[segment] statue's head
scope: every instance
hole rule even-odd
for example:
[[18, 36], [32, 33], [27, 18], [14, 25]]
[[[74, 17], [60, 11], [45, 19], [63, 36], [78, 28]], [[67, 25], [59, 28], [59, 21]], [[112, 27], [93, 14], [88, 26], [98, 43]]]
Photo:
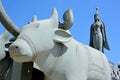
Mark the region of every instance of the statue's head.
[[94, 14], [94, 18], [95, 22], [98, 21], [100, 21], [100, 16], [98, 12], [98, 6], [96, 9], [96, 13]]
[[43, 55], [43, 53], [49, 52], [56, 44], [57, 43], [64, 43], [69, 42], [72, 38], [71, 34], [70, 34], [66, 31], [69, 30], [71, 27], [73, 23], [73, 14], [71, 9], [68, 10], [64, 13], [63, 18], [64, 22], [59, 24], [58, 15], [57, 11], [54, 7], [52, 15], [49, 19], [39, 20], [37, 20], [37, 17], [34, 17], [32, 21], [33, 22], [31, 22], [24, 26], [22, 30], [19, 29], [12, 21], [7, 15], [3, 7], [1, 1], [0, 3], [0, 20], [3, 25], [16, 39], [11, 45], [9, 48], [10, 55], [15, 61], [19, 62], [23, 62], [34, 61], [34, 60], [39, 53], [39, 55]]
[[[37, 17], [34, 17], [32, 21], [33, 22], [31, 22], [24, 26], [22, 30], [18, 30], [18, 27], [14, 25], [8, 17], [7, 17], [5, 12], [3, 8], [0, 8], [0, 16], [2, 13], [2, 17], [1, 21], [4, 26], [9, 31], [16, 37], [16, 39], [11, 45], [9, 48], [10, 55], [15, 61], [20, 62], [25, 62], [34, 61], [37, 55], [41, 56], [45, 54], [43, 53], [47, 53], [53, 49], [55, 47], [56, 43], [64, 43], [69, 42], [72, 38], [71, 34], [70, 34], [66, 31], [69, 30], [73, 23], [73, 17], [72, 10], [70, 9], [65, 12], [63, 16], [64, 20], [64, 22], [60, 24], [63, 25], [59, 27], [59, 23], [57, 10], [54, 7], [52, 15], [49, 19], [39, 20], [37, 20]], [[0, 3], [0, 7], [2, 7], [1, 5]], [[3, 23], [7, 23], [7, 25], [5, 24]], [[2, 22], [3, 19], [4, 22]], [[61, 28], [64, 27], [66, 28]]]
[[[35, 60], [37, 56], [43, 56], [43, 55], [48, 53], [55, 47], [56, 43], [64, 43], [69, 42], [72, 38], [71, 34], [69, 34], [66, 30], [60, 29], [59, 28], [58, 18], [58, 14], [56, 9], [53, 9], [53, 11], [52, 16], [48, 19], [40, 20], [40, 21], [35, 17], [34, 16], [33, 21], [23, 27], [22, 31], [21, 31], [19, 36], [17, 38], [15, 42], [13, 42], [13, 43], [9, 48], [10, 55], [15, 61], [20, 62], [24, 62], [33, 61]], [[66, 11], [69, 12], [69, 11], [70, 10]]]

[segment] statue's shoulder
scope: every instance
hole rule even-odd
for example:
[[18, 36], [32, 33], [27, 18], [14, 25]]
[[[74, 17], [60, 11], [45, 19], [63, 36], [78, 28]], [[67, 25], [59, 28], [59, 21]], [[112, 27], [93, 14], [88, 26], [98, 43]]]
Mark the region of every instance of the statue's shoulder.
[[101, 21], [102, 26], [104, 27], [105, 25], [103, 21]]
[[93, 23], [92, 22], [91, 27], [95, 25], [95, 23]]

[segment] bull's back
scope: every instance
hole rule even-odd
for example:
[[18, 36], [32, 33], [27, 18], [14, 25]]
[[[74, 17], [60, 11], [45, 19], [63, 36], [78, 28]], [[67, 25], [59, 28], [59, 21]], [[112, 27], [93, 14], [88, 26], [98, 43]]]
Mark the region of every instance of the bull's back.
[[[89, 61], [85, 62], [87, 63], [88, 63], [88, 70], [87, 68], [88, 72], [87, 80], [111, 80], [110, 77], [111, 79], [110, 74], [110, 67], [107, 59], [105, 55], [101, 52], [86, 45], [80, 43], [78, 47], [79, 47], [78, 50], [79, 48], [78, 54], [80, 54], [80, 56], [86, 54], [86, 56], [84, 56], [83, 60], [84, 58]], [[84, 62], [86, 61], [82, 61]]]
[[[101, 52], [97, 50], [90, 47], [86, 47], [89, 53], [88, 52], [88, 56], [89, 60], [88, 58], [89, 62], [88, 76], [88, 80], [110, 80], [110, 67], [107, 59], [105, 55]], [[95, 78], [97, 79], [92, 79]]]
[[104, 68], [105, 69], [107, 65], [106, 66], [107, 61], [106, 58], [102, 52], [101, 54], [101, 52], [91, 48], [90, 49], [88, 56], [89, 54], [89, 71], [94, 71], [92, 70], [99, 72], [103, 74], [105, 74]]

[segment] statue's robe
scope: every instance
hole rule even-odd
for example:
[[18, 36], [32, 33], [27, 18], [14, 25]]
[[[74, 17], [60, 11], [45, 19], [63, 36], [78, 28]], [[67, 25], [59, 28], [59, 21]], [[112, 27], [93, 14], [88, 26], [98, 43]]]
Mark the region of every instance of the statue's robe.
[[[103, 47], [102, 45], [102, 52], [104, 52], [104, 49], [103, 48], [105, 48], [109, 50], [110, 50], [107, 39], [106, 34], [105, 26], [104, 22], [100, 22], [104, 25], [101, 27], [100, 28], [100, 29], [102, 33], [103, 36], [104, 34], [104, 38], [102, 35], [103, 45], [102, 43]], [[90, 34], [90, 41], [89, 45], [94, 48], [96, 47], [94, 47], [94, 43], [93, 40], [94, 42], [93, 37], [94, 29], [92, 27], [94, 24], [91, 25]]]

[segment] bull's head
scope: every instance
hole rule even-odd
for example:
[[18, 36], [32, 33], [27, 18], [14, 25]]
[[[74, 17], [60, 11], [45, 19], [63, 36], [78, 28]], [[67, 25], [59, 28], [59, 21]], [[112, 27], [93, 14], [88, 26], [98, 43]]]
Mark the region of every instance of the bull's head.
[[[65, 27], [67, 28], [63, 28], [59, 27], [58, 14], [56, 9], [53, 9], [53, 11], [52, 16], [48, 19], [38, 21], [37, 18], [33, 18], [33, 21], [26, 25], [24, 27], [20, 33], [20, 30], [15, 30], [19, 28], [15, 28], [17, 27], [10, 24], [6, 25], [4, 24], [3, 24], [9, 32], [12, 28], [12, 34], [16, 36], [16, 33], [18, 37], [17, 38], [15, 42], [11, 45], [9, 49], [10, 55], [15, 61], [19, 62], [23, 62], [34, 61], [34, 60], [38, 54], [42, 55], [44, 52], [44, 54], [48, 52], [53, 48], [54, 48], [56, 43], [65, 43], [71, 40], [72, 38], [72, 37], [66, 30], [70, 28], [71, 27], [73, 22], [73, 17], [72, 12], [69, 8], [69, 10], [65, 12], [64, 17], [66, 17], [67, 18], [63, 20], [65, 21], [63, 24], [61, 23], [63, 26], [61, 27]], [[2, 18], [0, 15], [1, 21], [2, 22], [4, 21], [2, 21], [4, 18], [6, 24], [7, 22], [8, 24], [8, 20], [11, 21], [8, 17]], [[10, 30], [9, 31], [9, 26], [10, 28]], [[0, 9], [4, 9], [2, 8], [0, 8]], [[8, 25], [12, 25], [10, 26]], [[18, 35], [19, 34], [21, 35]]]

